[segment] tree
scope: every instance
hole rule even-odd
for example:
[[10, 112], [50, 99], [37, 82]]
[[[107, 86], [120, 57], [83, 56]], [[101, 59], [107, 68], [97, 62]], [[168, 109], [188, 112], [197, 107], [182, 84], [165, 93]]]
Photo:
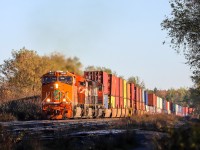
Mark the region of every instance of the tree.
[[189, 65], [194, 69], [193, 74], [194, 74], [193, 79], [193, 81], [198, 85], [196, 86], [200, 86], [200, 1], [198, 0], [192, 0], [188, 1], [184, 0], [171, 0], [170, 2], [172, 10], [171, 15], [170, 17], [166, 17], [161, 24], [163, 30], [167, 30], [168, 31], [168, 35], [171, 39], [171, 46], [178, 52], [182, 52], [184, 53]]
[[113, 72], [110, 68], [95, 66], [97, 67], [93, 66], [89, 66], [85, 68], [85, 71], [103, 71], [109, 73], [107, 74], [112, 74], [117, 76], [117, 74], [114, 70]]
[[135, 76], [132, 76], [128, 78], [128, 83], [133, 83], [137, 86], [142, 87], [140, 88], [145, 88], [145, 84], [143, 80], [142, 82], [138, 76], [133, 77]]
[[[170, 2], [172, 10], [170, 17], [166, 17], [162, 22], [161, 25], [163, 30], [167, 30], [168, 32], [168, 36], [170, 37], [171, 41], [171, 45], [178, 53], [182, 53], [184, 54], [187, 61], [187, 64], [189, 64], [193, 70], [193, 74], [192, 79], [195, 85], [194, 86], [194, 90], [195, 88], [198, 92], [195, 93], [200, 93], [200, 5], [200, 1], [198, 0], [171, 0]], [[199, 101], [198, 99], [194, 99], [194, 101]], [[194, 98], [198, 96], [194, 96], [193, 98]], [[196, 105], [196, 106], [200, 106], [200, 105]], [[191, 95], [193, 94], [192, 92]]]
[[23, 48], [18, 51], [14, 50], [12, 52], [12, 58], [4, 61], [4, 63], [0, 65], [0, 99], [14, 99], [23, 97], [27, 96], [38, 95], [41, 93], [41, 79], [40, 79], [42, 75], [50, 71], [54, 71], [59, 70], [68, 71], [66, 70], [79, 74], [83, 73], [81, 69], [82, 65], [78, 58], [77, 57], [71, 58], [72, 57], [67, 58], [63, 55], [59, 53], [54, 53], [48, 56], [39, 56], [36, 52], [36, 51], [25, 49], [27, 48]]
[[18, 51], [12, 51], [12, 59], [4, 60], [4, 64], [0, 65], [0, 73], [1, 91], [5, 93], [2, 94], [9, 95], [9, 98], [17, 98], [23, 95], [24, 96], [39, 94], [41, 85], [40, 80], [41, 75], [46, 71], [47, 62], [40, 57], [36, 52], [32, 50], [28, 50], [24, 48]]

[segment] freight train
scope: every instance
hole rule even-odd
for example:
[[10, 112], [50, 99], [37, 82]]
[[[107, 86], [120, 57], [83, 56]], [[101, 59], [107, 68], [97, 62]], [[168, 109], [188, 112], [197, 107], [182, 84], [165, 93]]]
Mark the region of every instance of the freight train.
[[84, 76], [80, 76], [70, 72], [57, 71], [53, 72], [48, 72], [42, 76], [42, 108], [44, 116], [50, 119], [82, 118], [104, 118], [126, 117], [130, 116], [134, 114], [140, 114], [149, 113], [153, 114], [158, 113], [175, 114], [181, 116], [186, 116], [192, 111], [190, 108], [181, 106], [167, 101], [157, 96], [153, 93], [149, 93], [143, 89], [137, 86], [133, 83], [129, 83], [125, 80], [114, 75], [101, 71], [85, 71]]

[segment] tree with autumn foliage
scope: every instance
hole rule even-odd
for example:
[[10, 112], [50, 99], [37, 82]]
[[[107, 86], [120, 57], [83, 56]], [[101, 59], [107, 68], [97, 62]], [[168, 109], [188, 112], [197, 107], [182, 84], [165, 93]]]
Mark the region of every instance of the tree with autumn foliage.
[[67, 58], [63, 55], [59, 53], [53, 53], [48, 56], [39, 56], [36, 51], [25, 49], [27, 48], [23, 48], [18, 51], [13, 49], [12, 53], [12, 58], [10, 59], [4, 60], [4, 63], [0, 65], [0, 98], [1, 100], [10, 99], [14, 99], [29, 96], [36, 95], [40, 95], [41, 89], [41, 79], [40, 79], [43, 74], [49, 71], [54, 71], [59, 70], [75, 72], [75, 73], [80, 74], [82, 73], [82, 65], [78, 58], [76, 57], [73, 58], [69, 57]]

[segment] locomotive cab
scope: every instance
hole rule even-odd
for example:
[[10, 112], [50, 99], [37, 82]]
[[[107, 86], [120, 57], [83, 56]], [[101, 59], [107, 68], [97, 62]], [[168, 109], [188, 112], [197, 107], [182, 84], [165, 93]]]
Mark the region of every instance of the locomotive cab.
[[55, 71], [57, 72], [50, 72], [42, 76], [42, 109], [44, 113], [45, 116], [48, 116], [49, 119], [56, 119], [71, 118], [73, 117], [73, 113], [72, 108], [74, 96], [75, 78], [74, 74], [67, 72]]

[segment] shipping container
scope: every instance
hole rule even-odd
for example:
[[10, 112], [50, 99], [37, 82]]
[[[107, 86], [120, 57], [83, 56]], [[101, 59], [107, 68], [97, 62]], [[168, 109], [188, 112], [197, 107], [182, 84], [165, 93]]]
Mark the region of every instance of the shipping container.
[[127, 87], [127, 99], [130, 99], [131, 91], [130, 84], [128, 82]]
[[124, 108], [124, 98], [120, 97], [120, 108]]
[[142, 90], [143, 89], [139, 88], [139, 102], [142, 102]]
[[128, 99], [124, 98], [124, 108], [127, 108], [127, 100]]
[[119, 93], [121, 98], [125, 97], [124, 96], [124, 88], [123, 84], [124, 86], [123, 79], [121, 78], [119, 78], [119, 87], [120, 93]]
[[110, 109], [111, 108], [115, 108], [115, 97], [113, 96], [109, 96]]
[[143, 102], [141, 102], [141, 110], [143, 111], [147, 110], [145, 108], [145, 103]]
[[146, 91], [144, 91], [144, 93], [145, 105], [148, 105], [148, 92]]
[[145, 103], [145, 92], [143, 88], [142, 91], [142, 102]]
[[108, 95], [103, 95], [104, 100], [103, 103], [104, 108], [108, 109], [108, 105], [109, 101], [108, 99]]
[[130, 108], [130, 99], [127, 99], [127, 107]]
[[138, 101], [136, 101], [135, 109], [138, 110], [140, 110], [140, 102]]
[[[128, 81], [124, 80], [123, 81], [124, 85], [123, 83], [124, 96], [125, 100], [127, 97], [127, 82]], [[124, 104], [125, 104], [125, 103], [124, 102]]]
[[155, 108], [156, 104], [156, 98], [157, 98], [155, 94], [153, 93], [149, 93], [148, 96], [148, 105], [150, 106], [154, 106]]
[[119, 97], [115, 97], [115, 103], [116, 101], [115, 105], [116, 103], [115, 107], [117, 108], [120, 108], [120, 98]]
[[166, 100], [163, 99], [162, 102], [162, 109], [165, 113], [166, 107], [166, 102], [167, 104]]
[[159, 102], [160, 106], [161, 111], [163, 108], [163, 99], [162, 98], [158, 98], [160, 99], [160, 104]]
[[99, 83], [103, 84], [103, 93], [107, 95], [108, 93], [108, 74], [106, 72], [100, 71], [85, 71], [84, 73], [84, 77], [87, 79], [95, 81]]
[[116, 96], [116, 84], [117, 80], [116, 82], [117, 78], [116, 80], [117, 77], [111, 74], [109, 74], [108, 77], [108, 95], [112, 96]]
[[185, 107], [185, 115], [188, 116], [188, 107]]
[[134, 85], [133, 83], [130, 83], [130, 107], [133, 108], [134, 108], [135, 92]]
[[135, 98], [138, 103], [140, 99], [140, 93], [139, 95], [140, 91], [139, 93], [139, 87], [136, 87], [135, 85]]
[[116, 77], [116, 92], [115, 90], [116, 95], [114, 96], [120, 97], [120, 85], [119, 81], [120, 83], [120, 78]]

